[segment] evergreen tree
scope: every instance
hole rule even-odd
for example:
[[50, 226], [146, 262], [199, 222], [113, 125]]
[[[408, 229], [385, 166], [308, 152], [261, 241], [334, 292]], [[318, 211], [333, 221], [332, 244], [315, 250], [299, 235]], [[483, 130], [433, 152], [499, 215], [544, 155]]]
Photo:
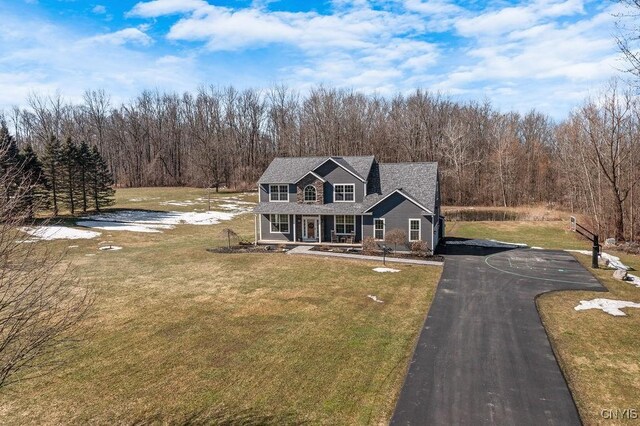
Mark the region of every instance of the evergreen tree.
[[60, 198], [73, 216], [75, 213], [76, 207], [79, 197], [79, 187], [78, 148], [71, 138], [67, 138], [66, 142], [62, 147], [60, 155], [61, 173], [60, 186], [59, 190]]
[[90, 185], [91, 175], [95, 173], [95, 167], [93, 155], [89, 146], [86, 142], [83, 141], [78, 148], [76, 157], [78, 177], [78, 187], [80, 194], [80, 199], [82, 203], [83, 212], [86, 213], [88, 204], [88, 198], [90, 191]]
[[116, 191], [112, 188], [113, 182], [113, 178], [106, 162], [100, 154], [96, 147], [94, 146], [91, 151], [92, 164], [91, 183], [91, 193], [96, 211], [100, 211], [102, 207], [113, 205], [115, 202], [114, 196]]
[[25, 209], [27, 210], [29, 219], [33, 217], [37, 209], [48, 207], [50, 189], [41, 163], [36, 154], [29, 144], [20, 154], [21, 169], [24, 177], [24, 181], [27, 185], [27, 189], [24, 195]]
[[53, 205], [54, 215], [58, 216], [59, 208], [59, 204], [61, 201], [60, 195], [61, 179], [62, 181], [61, 161], [62, 147], [59, 140], [54, 136], [52, 136], [45, 146], [44, 153], [42, 160], [42, 167], [51, 192], [51, 201]]
[[3, 179], [4, 184], [2, 189], [4, 198], [8, 202], [10, 198], [15, 192], [20, 183], [18, 180], [19, 174], [17, 169], [19, 168], [19, 154], [16, 142], [9, 132], [8, 128], [4, 122], [0, 122], [0, 176], [4, 175], [11, 176], [11, 179]]

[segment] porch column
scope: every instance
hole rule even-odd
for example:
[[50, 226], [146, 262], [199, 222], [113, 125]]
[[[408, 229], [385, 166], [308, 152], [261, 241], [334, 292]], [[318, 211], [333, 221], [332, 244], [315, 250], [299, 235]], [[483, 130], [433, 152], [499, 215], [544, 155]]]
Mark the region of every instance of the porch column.
[[319, 226], [318, 233], [318, 239], [319, 243], [322, 243], [322, 223], [321, 225], [322, 220], [322, 216], [320, 215], [318, 215], [319, 220], [318, 223], [318, 228]]
[[258, 218], [258, 214], [254, 214], [254, 245], [258, 246], [257, 245], [258, 239], [258, 232], [257, 227], [258, 221], [257, 223]]
[[295, 242], [297, 241], [296, 236], [296, 231], [297, 225], [296, 216], [294, 213], [293, 218], [293, 241]]

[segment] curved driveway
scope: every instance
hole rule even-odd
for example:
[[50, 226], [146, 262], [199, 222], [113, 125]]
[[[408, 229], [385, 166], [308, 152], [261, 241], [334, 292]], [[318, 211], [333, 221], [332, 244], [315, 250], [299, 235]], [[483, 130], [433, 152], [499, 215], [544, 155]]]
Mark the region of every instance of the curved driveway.
[[463, 246], [448, 246], [444, 271], [413, 356], [391, 423], [395, 425], [476, 425], [487, 424], [510, 425], [580, 425], [580, 419], [567, 385], [555, 358], [535, 304], [536, 295], [555, 290], [605, 290], [594, 277], [567, 252], [524, 249], [502, 250]]

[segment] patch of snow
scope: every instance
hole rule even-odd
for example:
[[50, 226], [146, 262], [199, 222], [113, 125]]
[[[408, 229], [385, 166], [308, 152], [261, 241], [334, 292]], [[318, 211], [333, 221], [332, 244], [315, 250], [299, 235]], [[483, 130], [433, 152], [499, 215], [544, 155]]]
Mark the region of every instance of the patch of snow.
[[374, 302], [379, 303], [384, 303], [383, 301], [377, 298], [377, 296], [373, 295], [368, 295], [366, 296], [374, 301]]
[[376, 267], [378, 268], [373, 268], [373, 271], [381, 273], [387, 273], [385, 272], [393, 273], [400, 272], [400, 270], [391, 268], [381, 267]]
[[51, 226], [25, 227], [20, 228], [21, 231], [30, 235], [35, 238], [28, 241], [40, 240], [77, 239], [91, 239], [101, 235], [101, 233], [93, 231], [75, 229], [70, 227], [50, 225]]
[[[609, 267], [613, 269], [630, 270], [631, 268], [621, 262], [619, 257], [602, 252], [598, 255], [603, 259], [608, 261]], [[592, 255], [592, 250], [566, 250], [564, 251], [578, 253], [590, 256]]]
[[117, 251], [122, 249], [122, 247], [109, 245], [110, 246], [107, 246], [99, 247], [99, 250], [104, 251]]
[[167, 212], [157, 211], [127, 210], [100, 214], [83, 218], [84, 220], [77, 222], [77, 225], [90, 228], [102, 229], [112, 231], [124, 231], [154, 233], [160, 232], [164, 229], [173, 229], [175, 225], [185, 224], [192, 225], [214, 225], [229, 220], [242, 213], [244, 211], [224, 212], [215, 211], [201, 212], [181, 212], [171, 211]]
[[639, 288], [640, 288], [640, 277], [636, 276], [632, 274], [627, 274], [627, 282]]
[[627, 316], [621, 309], [626, 308], [640, 308], [640, 303], [637, 303], [626, 301], [599, 298], [586, 301], [581, 300], [579, 305], [574, 308], [576, 311], [592, 309], [600, 309], [609, 314], [615, 316]]
[[72, 245], [68, 246], [68, 248], [77, 248], [80, 246], [76, 245]]
[[174, 227], [170, 225], [125, 223], [123, 222], [97, 221], [92, 220], [88, 221], [78, 221], [77, 224], [79, 226], [110, 231], [124, 231], [146, 233], [158, 233], [163, 232], [159, 229], [173, 229]]
[[473, 239], [469, 240], [446, 241], [446, 245], [462, 245], [482, 247], [489, 248], [508, 248], [527, 247], [527, 244], [521, 243], [516, 243], [506, 242], [495, 240]]
[[529, 248], [532, 248], [530, 249], [539, 250], [544, 250], [544, 248], [542, 247], [533, 246]]
[[180, 206], [184, 207], [187, 206], [199, 205], [203, 203], [199, 201], [186, 200], [182, 201], [176, 201], [172, 200], [170, 201], [162, 202], [159, 204], [163, 205]]

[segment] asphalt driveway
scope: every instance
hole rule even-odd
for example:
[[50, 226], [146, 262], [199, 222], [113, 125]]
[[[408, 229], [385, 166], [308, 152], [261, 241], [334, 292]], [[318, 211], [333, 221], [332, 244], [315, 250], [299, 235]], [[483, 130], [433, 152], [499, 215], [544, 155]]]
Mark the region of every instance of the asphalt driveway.
[[395, 425], [473, 425], [488, 424], [511, 425], [581, 425], [576, 407], [552, 350], [535, 305], [536, 295], [555, 290], [605, 290], [594, 277], [567, 252], [525, 249], [503, 250], [464, 246], [448, 246], [443, 274], [421, 334], [391, 422]]

